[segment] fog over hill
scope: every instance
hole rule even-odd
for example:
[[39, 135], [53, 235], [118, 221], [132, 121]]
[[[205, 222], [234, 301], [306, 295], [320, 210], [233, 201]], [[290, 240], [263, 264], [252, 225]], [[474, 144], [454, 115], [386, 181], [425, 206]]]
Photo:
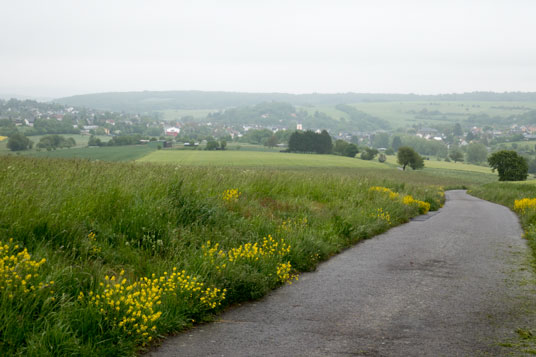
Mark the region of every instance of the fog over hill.
[[276, 93], [254, 93], [203, 91], [142, 91], [138, 92], [121, 92], [99, 93], [73, 96], [56, 99], [53, 101], [66, 105], [87, 107], [93, 109], [132, 112], [148, 112], [172, 109], [220, 109], [248, 105], [255, 105], [260, 103], [273, 101], [290, 103], [294, 105], [306, 106], [311, 105], [335, 105], [344, 103], [377, 102], [397, 101], [401, 102], [410, 101], [536, 101], [536, 92], [506, 92], [502, 93], [490, 92], [479, 92], [430, 95], [402, 94], [348, 93], [324, 94], [320, 93], [300, 94]]

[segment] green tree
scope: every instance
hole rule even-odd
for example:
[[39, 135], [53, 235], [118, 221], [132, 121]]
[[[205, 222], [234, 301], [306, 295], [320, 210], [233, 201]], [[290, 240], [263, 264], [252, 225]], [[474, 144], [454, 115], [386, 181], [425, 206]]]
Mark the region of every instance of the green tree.
[[264, 146], [265, 146], [273, 148], [273, 147], [277, 146], [278, 142], [277, 136], [273, 135], [271, 137], [267, 138], [264, 142]]
[[455, 163], [458, 162], [462, 162], [464, 161], [464, 157], [463, 152], [457, 149], [455, 149], [451, 151], [449, 155], [450, 159], [452, 159]]
[[461, 125], [458, 123], [456, 123], [453, 130], [453, 135], [456, 136], [461, 136], [463, 135], [463, 131]]
[[467, 161], [471, 163], [480, 163], [486, 161], [488, 152], [486, 146], [480, 143], [472, 143], [467, 146]]
[[217, 150], [219, 147], [219, 145], [217, 141], [213, 140], [209, 140], [206, 145], [206, 150]]
[[365, 150], [361, 152], [361, 159], [366, 160], [370, 160], [374, 159], [377, 154], [378, 154], [378, 150], [371, 148], [365, 148]]
[[385, 148], [389, 147], [389, 134], [383, 132], [375, 134], [372, 141], [373, 147], [378, 148]]
[[359, 151], [356, 145], [339, 139], [338, 141], [337, 139], [333, 148], [333, 152], [337, 155], [345, 156], [350, 157], [355, 157], [355, 156]]
[[399, 136], [395, 136], [393, 139], [391, 146], [394, 151], [396, 152], [402, 146], [402, 142], [400, 137]]
[[378, 157], [378, 161], [381, 163], [384, 163], [386, 160], [386, 155], [384, 153], [380, 153]]
[[403, 171], [409, 165], [413, 170], [423, 168], [424, 164], [423, 158], [414, 150], [411, 147], [403, 146], [398, 149], [397, 158], [398, 164], [402, 165]]
[[23, 134], [17, 132], [8, 137], [7, 147], [12, 151], [21, 151], [29, 149], [31, 149], [33, 145], [33, 142]]
[[225, 140], [221, 140], [220, 143], [220, 150], [225, 150], [227, 145], [227, 142]]
[[514, 151], [502, 150], [493, 154], [488, 158], [488, 162], [493, 171], [497, 170], [499, 175], [499, 181], [525, 181], [528, 175], [528, 164], [525, 158], [521, 157]]

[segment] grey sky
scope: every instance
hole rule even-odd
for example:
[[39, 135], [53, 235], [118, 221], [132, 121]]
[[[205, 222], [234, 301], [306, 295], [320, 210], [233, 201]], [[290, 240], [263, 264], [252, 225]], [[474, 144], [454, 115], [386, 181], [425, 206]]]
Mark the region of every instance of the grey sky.
[[359, 1], [269, 0], [184, 1], [98, 0], [0, 0], [0, 92], [52, 97], [93, 92], [145, 90], [209, 90], [306, 93], [311, 92], [351, 92], [442, 93], [482, 90], [503, 91], [536, 91], [536, 20], [536, 1], [527, 0], [493, 1], [416, 1], [382, 0]]

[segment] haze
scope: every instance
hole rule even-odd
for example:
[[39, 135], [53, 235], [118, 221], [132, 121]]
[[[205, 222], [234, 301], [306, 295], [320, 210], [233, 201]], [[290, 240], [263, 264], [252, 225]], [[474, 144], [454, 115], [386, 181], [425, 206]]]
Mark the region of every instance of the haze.
[[303, 93], [364, 92], [412, 93], [426, 94], [477, 91], [536, 91], [536, 47], [534, 43], [536, 2], [528, 1], [243, 1], [57, 1], [1, 1], [0, 36], [0, 92], [43, 97], [56, 97], [95, 92], [153, 90], [206, 90]]

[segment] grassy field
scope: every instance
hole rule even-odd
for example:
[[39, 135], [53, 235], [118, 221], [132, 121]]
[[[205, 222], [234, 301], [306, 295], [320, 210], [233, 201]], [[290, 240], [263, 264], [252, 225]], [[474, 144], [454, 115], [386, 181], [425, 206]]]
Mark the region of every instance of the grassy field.
[[[360, 103], [352, 104], [355, 108], [373, 116], [386, 120], [391, 123], [393, 128], [422, 124], [429, 125], [438, 123], [451, 125], [456, 122], [463, 122], [469, 115], [476, 114], [486, 114], [490, 116], [501, 116], [506, 117], [523, 113], [528, 110], [532, 109], [536, 109], [536, 103], [528, 102], [442, 102], [380, 102]], [[310, 113], [317, 111], [326, 113], [336, 119], [346, 117], [333, 107], [319, 106], [315, 107], [304, 108]], [[416, 113], [420, 112], [424, 109], [430, 112], [435, 111], [441, 112], [441, 115], [428, 116], [428, 118], [417, 118]]]
[[261, 297], [273, 288], [294, 281], [300, 272], [314, 269], [318, 263], [348, 246], [389, 229], [430, 208], [437, 209], [443, 203], [443, 194], [438, 185], [446, 183], [441, 178], [383, 169], [355, 170], [350, 168], [295, 170], [190, 167], [145, 163], [118, 163], [2, 156], [0, 160], [0, 191], [4, 204], [0, 206], [0, 257], [6, 262], [1, 266], [0, 295], [0, 355], [130, 355], [162, 336], [210, 319], [225, 306]]
[[35, 157], [60, 158], [75, 158], [92, 160], [115, 161], [130, 161], [139, 159], [157, 150], [158, 143], [154, 142], [149, 144], [137, 145], [102, 147], [88, 147], [64, 149], [60, 149], [49, 151], [33, 151], [25, 152], [23, 155]]
[[290, 167], [294, 168], [307, 167], [322, 167], [326, 168], [335, 167], [360, 168], [388, 168], [392, 166], [375, 161], [368, 161], [332, 155], [299, 154], [272, 152], [232, 151], [214, 151], [192, 150], [161, 150], [153, 152], [148, 155], [141, 158], [137, 161], [144, 162], [171, 163], [173, 164], [191, 166], [227, 166], [250, 167]]
[[[86, 135], [70, 134], [62, 134], [63, 137], [68, 138], [72, 137], [75, 141], [77, 145], [72, 148], [82, 148], [87, 147], [90, 136]], [[38, 135], [32, 136], [27, 137], [33, 142], [33, 149], [21, 153], [23, 154], [29, 154], [39, 152], [37, 146], [36, 146], [44, 135]], [[14, 154], [7, 147], [7, 140], [0, 140], [0, 155], [9, 154], [9, 153]], [[110, 140], [110, 136], [95, 136], [103, 142], [106, 142]]]
[[423, 170], [414, 171], [410, 169], [402, 173], [398, 170], [395, 156], [387, 156], [387, 163], [380, 163], [376, 160], [367, 161], [361, 159], [330, 155], [299, 154], [260, 152], [232, 151], [173, 150], [162, 150], [153, 152], [139, 159], [138, 162], [148, 162], [172, 164], [182, 166], [202, 166], [225, 167], [296, 169], [324, 169], [328, 168], [334, 170], [352, 170], [381, 172], [385, 175], [405, 175], [415, 180], [419, 176], [440, 178], [449, 186], [466, 186], [493, 182], [497, 181], [497, 174], [492, 173], [488, 167], [469, 164], [427, 160]]
[[[424, 162], [426, 168], [438, 169], [442, 169], [456, 171], [467, 171], [488, 174], [492, 174], [491, 168], [488, 166], [475, 165], [461, 162], [456, 163], [452, 162], [439, 161], [434, 159], [426, 160]], [[394, 165], [397, 165], [397, 157], [394, 155], [390, 156], [387, 156], [387, 162]]]
[[195, 119], [205, 119], [209, 113], [213, 112], [217, 112], [219, 110], [205, 109], [180, 109], [182, 110], [176, 109], [178, 110], [166, 110], [159, 112], [162, 114], [163, 120], [168, 121], [180, 121], [184, 117], [192, 117]]

